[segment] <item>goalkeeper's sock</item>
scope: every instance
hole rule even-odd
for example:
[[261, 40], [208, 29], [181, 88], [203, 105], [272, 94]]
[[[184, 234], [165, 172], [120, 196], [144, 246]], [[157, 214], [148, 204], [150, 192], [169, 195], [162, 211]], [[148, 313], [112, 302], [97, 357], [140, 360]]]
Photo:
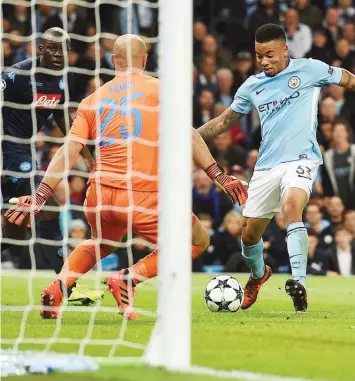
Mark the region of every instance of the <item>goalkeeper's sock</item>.
[[245, 246], [243, 242], [241, 242], [242, 246], [242, 255], [245, 262], [248, 266], [251, 271], [251, 275], [253, 279], [259, 279], [263, 277], [265, 272], [265, 266], [263, 256], [263, 252], [264, 244], [261, 238], [257, 244], [250, 246]]
[[[159, 250], [157, 249], [151, 253], [126, 270], [126, 275], [129, 273], [132, 278], [135, 285], [142, 282], [146, 279], [152, 278], [157, 276], [158, 266], [158, 256]], [[201, 255], [203, 251], [199, 246], [192, 245], [192, 259], [194, 259]]]
[[76, 280], [81, 276], [91, 270], [97, 262], [99, 260], [108, 254], [100, 247], [100, 258], [97, 258], [96, 253], [96, 248], [94, 240], [86, 240], [77, 246], [65, 262], [63, 266], [62, 270], [58, 276], [58, 279], [63, 282], [66, 287], [71, 288], [75, 285]]
[[305, 287], [306, 277], [307, 262], [308, 250], [308, 234], [303, 222], [295, 222], [288, 225], [286, 229], [287, 233], [287, 245], [292, 273], [292, 278], [300, 283]]

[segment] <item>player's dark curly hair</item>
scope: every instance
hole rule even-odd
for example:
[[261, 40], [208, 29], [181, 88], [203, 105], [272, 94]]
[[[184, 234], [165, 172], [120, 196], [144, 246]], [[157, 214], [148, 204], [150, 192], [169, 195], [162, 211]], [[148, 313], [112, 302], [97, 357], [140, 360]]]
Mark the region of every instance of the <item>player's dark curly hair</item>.
[[261, 26], [256, 30], [255, 36], [255, 40], [256, 42], [261, 43], [268, 42], [274, 40], [282, 40], [286, 42], [286, 35], [284, 30], [281, 26], [276, 24], [269, 23]]

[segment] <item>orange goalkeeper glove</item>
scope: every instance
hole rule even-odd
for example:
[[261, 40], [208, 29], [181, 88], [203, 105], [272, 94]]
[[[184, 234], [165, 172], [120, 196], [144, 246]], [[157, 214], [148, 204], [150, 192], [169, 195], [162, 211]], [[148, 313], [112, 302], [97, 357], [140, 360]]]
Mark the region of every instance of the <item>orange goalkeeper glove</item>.
[[12, 207], [5, 213], [5, 217], [7, 218], [9, 222], [17, 225], [21, 225], [28, 215], [30, 215], [30, 219], [27, 226], [31, 227], [33, 221], [35, 216], [40, 212], [44, 205], [53, 194], [53, 190], [45, 183], [41, 183], [37, 189], [32, 195], [20, 197], [17, 204]]
[[242, 181], [235, 177], [230, 175], [227, 175], [221, 167], [216, 163], [215, 163], [208, 167], [205, 171], [208, 176], [216, 183], [221, 186], [224, 191], [229, 195], [234, 203], [241, 205], [245, 204], [248, 196], [247, 191], [247, 182]]

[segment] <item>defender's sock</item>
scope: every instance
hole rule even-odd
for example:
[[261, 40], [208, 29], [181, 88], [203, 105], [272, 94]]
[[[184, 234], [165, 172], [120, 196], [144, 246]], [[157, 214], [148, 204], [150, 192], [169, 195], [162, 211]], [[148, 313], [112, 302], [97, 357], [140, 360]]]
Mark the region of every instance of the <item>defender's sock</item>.
[[306, 277], [307, 262], [308, 248], [308, 234], [303, 222], [296, 222], [288, 225], [286, 229], [287, 231], [287, 246], [290, 259], [291, 268], [292, 272], [292, 278], [300, 283], [305, 287]]

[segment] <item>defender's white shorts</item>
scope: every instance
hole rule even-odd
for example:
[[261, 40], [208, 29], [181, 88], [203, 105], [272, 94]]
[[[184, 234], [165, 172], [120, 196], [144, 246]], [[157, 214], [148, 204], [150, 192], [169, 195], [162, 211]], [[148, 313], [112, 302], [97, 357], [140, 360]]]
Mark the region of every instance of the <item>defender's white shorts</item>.
[[282, 163], [269, 170], [263, 171], [255, 171], [249, 184], [248, 191], [248, 199], [242, 211], [243, 216], [253, 218], [265, 218], [272, 219], [275, 213], [279, 212], [281, 208], [281, 201], [286, 190], [292, 187], [303, 189], [309, 197], [311, 193], [313, 184], [317, 174], [319, 163], [307, 160], [300, 160], [286, 163]]

